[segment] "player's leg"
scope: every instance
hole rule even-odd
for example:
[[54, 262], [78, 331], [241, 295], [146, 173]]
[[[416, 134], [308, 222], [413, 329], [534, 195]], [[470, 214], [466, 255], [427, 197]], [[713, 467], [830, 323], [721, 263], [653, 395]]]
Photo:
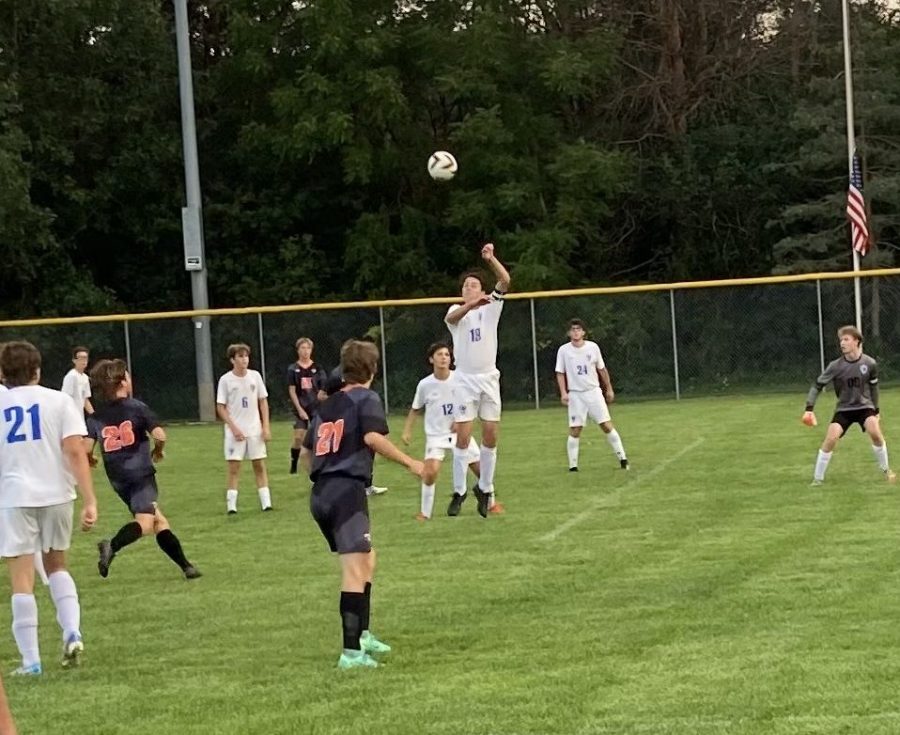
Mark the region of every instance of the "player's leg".
[[840, 421], [840, 414], [836, 414], [827, 428], [825, 438], [818, 452], [814, 470], [813, 485], [821, 485], [824, 481], [826, 471], [836, 444], [845, 432], [847, 427]]
[[419, 521], [428, 520], [432, 517], [434, 504], [435, 492], [435, 483], [440, 471], [444, 454], [443, 448], [436, 451], [427, 451], [424, 463], [424, 470], [421, 479], [421, 496], [420, 511], [416, 517]]
[[33, 592], [34, 570], [32, 554], [23, 554], [19, 556], [7, 556], [11, 553], [9, 544], [4, 544], [4, 553], [10, 577], [12, 616], [12, 631], [22, 662], [21, 666], [12, 672], [13, 675], [40, 675], [42, 670], [38, 639], [38, 612], [36, 600]]
[[261, 435], [251, 437], [247, 437], [247, 457], [251, 460], [257, 488], [260, 506], [263, 511], [272, 511], [271, 493], [268, 485], [268, 477], [266, 464], [267, 452], [267, 446]]
[[160, 549], [180, 568], [186, 579], [194, 579], [203, 575], [186, 557], [179, 539], [172, 531], [168, 520], [157, 505], [154, 513], [151, 517], [153, 524], [152, 530], [155, 534], [157, 543]]
[[241, 457], [239, 458], [229, 459], [229, 441], [226, 437], [226, 476], [227, 474], [226, 509], [228, 514], [233, 514], [237, 513], [238, 490], [241, 464], [246, 448], [246, 442], [236, 442], [231, 439], [232, 447], [231, 457]]
[[45, 568], [48, 574], [50, 594], [57, 611], [57, 620], [62, 632], [63, 648], [62, 665], [66, 668], [78, 666], [84, 649], [80, 627], [80, 604], [76, 585], [67, 567], [67, 550], [70, 546], [73, 523], [74, 501], [39, 509], [38, 515], [40, 528], [42, 548], [47, 550], [44, 555]]
[[[485, 518], [488, 511], [495, 505], [494, 478], [497, 460], [497, 449], [499, 434], [499, 426], [502, 410], [499, 382], [499, 372], [481, 380], [478, 404], [478, 416], [481, 424], [482, 440], [480, 450], [480, 476], [476, 487], [480, 490], [478, 509], [480, 514]], [[501, 507], [494, 512], [503, 512]]]
[[468, 446], [467, 454], [468, 466], [468, 470], [475, 476], [476, 480], [480, 479], [481, 470], [480, 459], [480, 447], [473, 437], [471, 437]]
[[889, 482], [896, 482], [896, 475], [890, 468], [887, 448], [886, 443], [881, 427], [878, 415], [870, 415], [865, 419], [863, 427], [865, 432], [869, 435], [872, 445], [873, 452], [879, 467]]
[[291, 459], [290, 468], [290, 474], [296, 474], [299, 459], [303, 441], [307, 432], [308, 426], [308, 422], [302, 419], [296, 418], [294, 422], [293, 440], [290, 452]]
[[[114, 484], [114, 490], [121, 500], [128, 506], [133, 519], [122, 526], [112, 539], [103, 539], [97, 544], [98, 554], [98, 570], [101, 577], [108, 577], [110, 566], [117, 553], [127, 546], [137, 541], [144, 535], [153, 533], [153, 504], [156, 499], [155, 478], [151, 476], [136, 483]], [[151, 488], [150, 497], [146, 497]]]
[[600, 428], [606, 436], [607, 441], [620, 463], [621, 469], [629, 470], [629, 464], [625, 450], [620, 436], [618, 432], [611, 421], [606, 421], [599, 424]]
[[472, 438], [474, 411], [474, 400], [459, 405], [466, 409], [462, 414], [466, 419], [460, 420], [459, 410], [455, 426], [456, 442], [453, 448], [452, 478], [453, 484], [453, 494], [447, 512], [448, 516], [458, 516], [467, 495], [466, 478], [468, 464], [467, 453], [468, 444]]
[[45, 586], [49, 585], [49, 580], [44, 567], [43, 558], [43, 554], [40, 548], [38, 548], [33, 555], [33, 561], [36, 574]]

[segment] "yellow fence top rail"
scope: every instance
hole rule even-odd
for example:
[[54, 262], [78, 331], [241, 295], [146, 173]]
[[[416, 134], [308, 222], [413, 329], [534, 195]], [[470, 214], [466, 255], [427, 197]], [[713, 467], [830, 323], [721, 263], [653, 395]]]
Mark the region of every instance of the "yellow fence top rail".
[[[11, 320], [0, 320], [0, 327], [21, 327], [184, 318], [209, 316], [247, 315], [345, 309], [414, 306], [458, 303], [459, 297], [420, 298], [262, 306], [122, 314], [115, 314]], [[656, 292], [663, 291], [812, 282], [819, 280], [842, 280], [857, 277], [868, 278], [900, 275], [900, 268], [874, 270], [831, 272], [700, 281], [687, 281], [668, 283], [509, 293], [507, 299], [512, 300]]]

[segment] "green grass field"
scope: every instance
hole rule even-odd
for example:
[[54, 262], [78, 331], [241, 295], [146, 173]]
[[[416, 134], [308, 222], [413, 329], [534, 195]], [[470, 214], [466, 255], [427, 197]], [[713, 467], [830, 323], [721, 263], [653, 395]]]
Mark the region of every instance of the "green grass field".
[[[308, 483], [286, 474], [290, 426], [278, 423], [269, 455], [275, 513], [259, 513], [249, 467], [245, 469], [239, 516], [225, 517], [220, 427], [172, 427], [167, 459], [160, 467], [161, 504], [204, 577], [188, 584], [149, 538], [119, 555], [107, 581], [97, 576], [95, 543], [127, 520], [125, 509], [100, 480], [100, 526], [75, 538], [70, 562], [80, 590], [86, 651], [83, 668], [65, 673], [58, 665], [59, 634], [48, 593], [38, 591], [45, 674], [40, 680], [5, 680], [21, 733], [43, 735], [352, 733], [478, 735], [538, 734], [892, 734], [900, 733], [900, 560], [898, 491], [883, 482], [865, 438], [856, 429], [836, 452], [824, 488], [808, 488], [814, 455], [824, 430], [800, 425], [803, 395], [615, 405], [613, 413], [634, 468], [623, 473], [596, 429], [583, 438], [580, 474], [566, 472], [564, 413], [559, 409], [508, 413], [504, 419], [496, 489], [508, 513], [482, 521], [470, 497], [460, 518], [446, 518], [450, 466], [439, 480], [436, 518], [423, 526], [416, 522], [418, 482], [398, 468], [379, 463], [375, 479], [391, 491], [370, 503], [379, 562], [373, 596], [373, 630], [395, 648], [379, 670], [339, 672], [338, 569], [308, 512]], [[900, 391], [884, 395], [885, 431], [900, 455]], [[0, 646], [7, 670], [18, 664], [5, 605]], [[832, 396], [822, 398], [819, 419], [828, 418]]]

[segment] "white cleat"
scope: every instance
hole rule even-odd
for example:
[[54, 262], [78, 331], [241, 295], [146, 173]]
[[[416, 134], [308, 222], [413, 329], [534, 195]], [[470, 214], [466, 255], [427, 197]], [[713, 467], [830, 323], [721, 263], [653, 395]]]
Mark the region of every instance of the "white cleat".
[[814, 480], [810, 483], [810, 487], [819, 487], [823, 485], [824, 484], [824, 480], [812, 479]]
[[381, 495], [388, 491], [388, 487], [371, 485], [366, 488], [366, 496]]
[[62, 663], [63, 668], [75, 668], [80, 665], [84, 647], [81, 635], [78, 633], [73, 633], [68, 639], [64, 645]]

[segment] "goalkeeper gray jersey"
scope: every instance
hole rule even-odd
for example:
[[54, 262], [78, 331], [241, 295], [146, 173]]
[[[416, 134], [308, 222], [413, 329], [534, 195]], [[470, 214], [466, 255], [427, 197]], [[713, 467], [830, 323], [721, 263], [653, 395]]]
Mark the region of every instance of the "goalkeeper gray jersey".
[[864, 409], [878, 409], [878, 400], [877, 387], [878, 379], [877, 362], [871, 357], [863, 353], [857, 360], [849, 360], [843, 356], [831, 362], [817, 379], [809, 394], [808, 405], [813, 405], [818, 394], [827, 384], [832, 384], [838, 402], [836, 412]]

